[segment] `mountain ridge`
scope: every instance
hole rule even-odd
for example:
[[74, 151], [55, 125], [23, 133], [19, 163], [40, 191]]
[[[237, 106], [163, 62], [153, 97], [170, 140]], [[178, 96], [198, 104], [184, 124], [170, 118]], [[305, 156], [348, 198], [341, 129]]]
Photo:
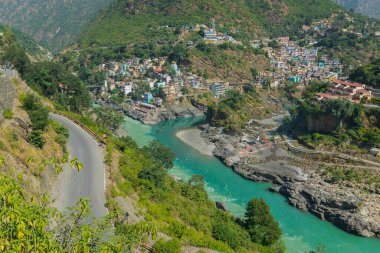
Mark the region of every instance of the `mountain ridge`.
[[59, 50], [73, 42], [76, 36], [91, 19], [102, 9], [109, 4], [112, 0], [66, 0], [62, 1], [58, 0], [2, 0], [0, 3], [0, 22], [9, 25], [18, 30], [30, 36], [44, 46], [55, 50]]
[[350, 10], [353, 10], [361, 14], [380, 19], [380, 0], [333, 0], [336, 2], [341, 5]]

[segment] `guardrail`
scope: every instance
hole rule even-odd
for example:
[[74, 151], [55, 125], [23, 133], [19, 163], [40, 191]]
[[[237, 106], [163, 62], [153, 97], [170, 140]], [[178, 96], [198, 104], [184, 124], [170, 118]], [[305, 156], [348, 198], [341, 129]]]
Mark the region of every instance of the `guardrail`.
[[55, 114], [62, 116], [72, 121], [79, 126], [85, 131], [92, 137], [100, 144], [102, 145], [106, 145], [107, 143], [105, 139], [98, 136], [100, 135], [97, 134], [82, 123], [78, 120], [67, 114], [62, 112], [56, 111]]

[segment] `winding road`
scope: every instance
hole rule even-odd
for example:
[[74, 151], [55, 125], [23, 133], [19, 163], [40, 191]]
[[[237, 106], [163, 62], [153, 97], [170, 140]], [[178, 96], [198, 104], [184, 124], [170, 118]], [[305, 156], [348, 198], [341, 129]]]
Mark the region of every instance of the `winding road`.
[[66, 208], [74, 206], [80, 197], [88, 197], [91, 201], [91, 209], [95, 218], [99, 218], [105, 216], [108, 212], [105, 206], [105, 174], [104, 155], [103, 151], [95, 140], [86, 132], [72, 121], [62, 116], [51, 113], [50, 117], [67, 127], [69, 131], [68, 147], [70, 154], [70, 159], [78, 158], [78, 159], [83, 165], [83, 169], [79, 173], [74, 170], [68, 165], [65, 166], [64, 170], [60, 175], [57, 181], [55, 192], [53, 197], [55, 205], [60, 211], [64, 211]]

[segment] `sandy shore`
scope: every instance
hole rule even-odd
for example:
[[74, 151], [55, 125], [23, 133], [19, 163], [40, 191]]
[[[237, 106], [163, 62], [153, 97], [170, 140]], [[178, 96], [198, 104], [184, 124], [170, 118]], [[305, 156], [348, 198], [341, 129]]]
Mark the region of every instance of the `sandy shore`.
[[199, 129], [186, 129], [188, 130], [183, 130], [178, 132], [176, 135], [177, 137], [187, 144], [191, 146], [203, 154], [206, 155], [213, 156], [212, 152], [215, 147], [213, 144], [209, 144], [205, 142], [205, 141], [201, 136], [201, 130]]

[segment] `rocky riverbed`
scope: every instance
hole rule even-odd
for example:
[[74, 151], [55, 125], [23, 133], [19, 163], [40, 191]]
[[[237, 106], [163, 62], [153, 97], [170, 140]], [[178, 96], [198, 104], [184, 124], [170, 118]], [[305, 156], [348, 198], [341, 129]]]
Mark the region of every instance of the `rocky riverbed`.
[[[271, 190], [286, 196], [290, 204], [302, 210], [312, 213], [321, 219], [329, 221], [347, 232], [367, 237], [380, 237], [380, 194], [364, 191], [345, 182], [337, 183], [328, 182], [320, 167], [321, 162], [316, 159], [295, 154], [288, 151], [283, 141], [278, 141], [259, 140], [263, 134], [253, 130], [249, 135], [240, 136], [225, 134], [222, 129], [204, 125], [202, 129], [202, 136], [206, 141], [215, 144], [213, 154], [239, 174], [246, 178], [260, 182], [270, 182], [275, 184]], [[262, 129], [266, 127], [261, 125]]]

